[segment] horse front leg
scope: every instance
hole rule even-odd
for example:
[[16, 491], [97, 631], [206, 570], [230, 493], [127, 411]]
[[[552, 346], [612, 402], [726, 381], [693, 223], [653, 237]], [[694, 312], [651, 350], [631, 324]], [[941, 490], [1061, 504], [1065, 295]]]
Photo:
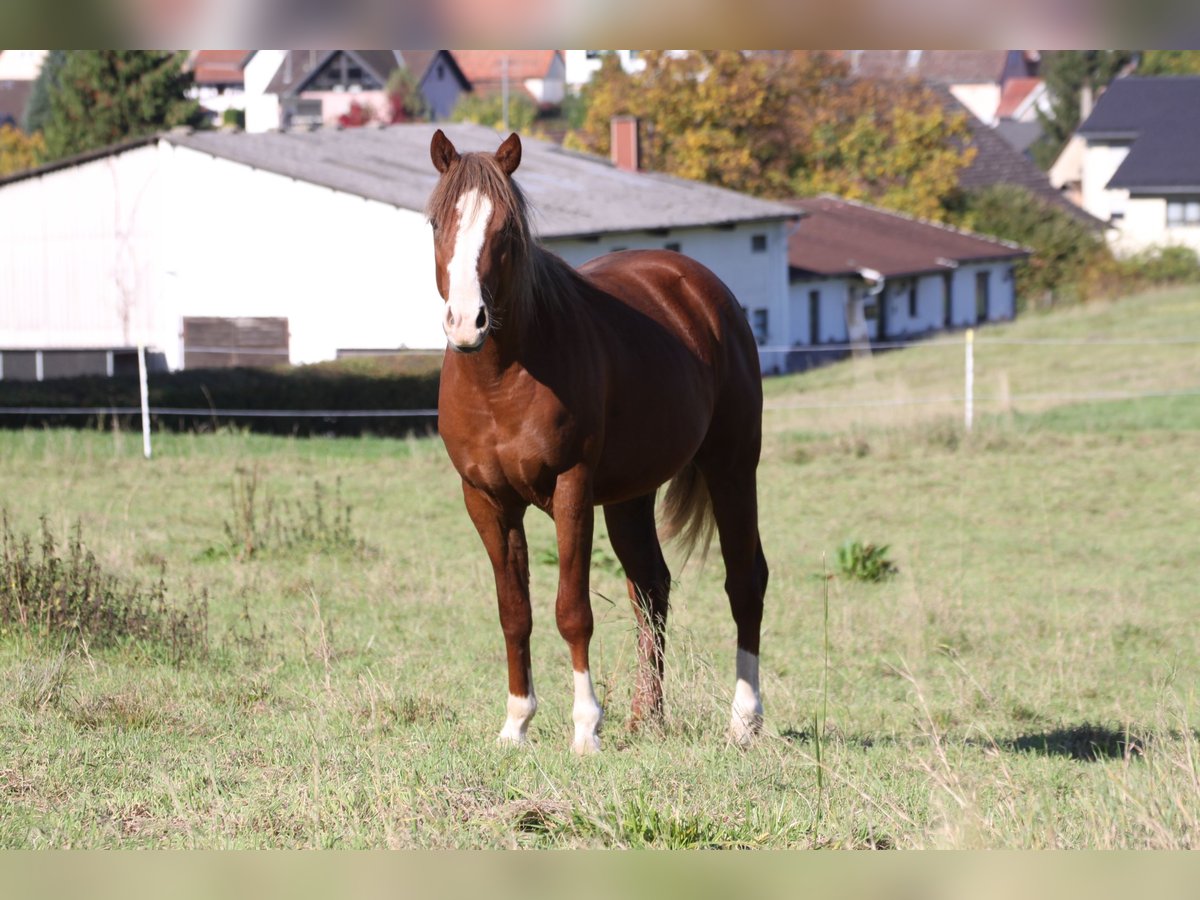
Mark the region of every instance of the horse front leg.
[[574, 677], [574, 698], [573, 711], [574, 733], [572, 749], [581, 756], [600, 750], [599, 731], [603, 713], [594, 693], [589, 664], [589, 645], [593, 630], [593, 618], [590, 604], [589, 583], [594, 514], [590, 473], [579, 468], [560, 476], [556, 486], [552, 509], [554, 517], [559, 555], [559, 585], [556, 603], [556, 619], [560, 633], [569, 646]]
[[509, 683], [506, 720], [498, 738], [499, 743], [520, 745], [526, 742], [528, 726], [538, 707], [533, 684], [529, 643], [532, 627], [529, 585], [527, 544], [523, 524], [525, 506], [506, 506], [463, 481], [465, 505], [484, 543], [494, 570], [500, 621], [506, 644]]

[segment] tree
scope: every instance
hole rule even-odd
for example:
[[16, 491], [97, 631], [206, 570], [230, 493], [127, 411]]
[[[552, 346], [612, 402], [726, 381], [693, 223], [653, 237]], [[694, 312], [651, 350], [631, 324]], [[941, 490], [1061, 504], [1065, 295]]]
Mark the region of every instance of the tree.
[[10, 125], [0, 126], [0, 178], [39, 165], [45, 158], [45, 145], [40, 132], [27, 135]]
[[27, 100], [22, 119], [22, 127], [27, 134], [32, 134], [43, 130], [50, 115], [50, 95], [57, 89], [60, 72], [66, 60], [68, 51], [62, 50], [51, 50], [47, 54]]
[[1051, 166], [1080, 123], [1080, 99], [1082, 91], [1088, 87], [1095, 97], [1133, 58], [1132, 51], [1117, 50], [1049, 51], [1044, 54], [1041, 69], [1052, 107], [1048, 113], [1038, 108], [1038, 118], [1044, 134], [1029, 148], [1036, 163], [1044, 170]]
[[971, 160], [965, 114], [950, 114], [938, 96], [917, 84], [848, 79], [844, 65], [825, 54], [812, 52], [747, 55], [737, 51], [696, 52], [680, 58], [660, 51], [645, 54], [646, 70], [631, 76], [613, 59], [607, 59], [580, 98], [588, 106], [583, 125], [568, 137], [571, 146], [606, 155], [609, 150], [609, 122], [614, 115], [631, 114], [643, 120], [642, 165], [770, 198], [833, 191], [930, 217], [941, 219], [943, 199], [957, 187], [957, 172]]
[[1052, 207], [1023, 187], [1012, 185], [994, 185], [965, 194], [956, 223], [969, 229], [1016, 242], [1030, 249], [1031, 255], [1015, 267], [1018, 308], [1043, 307], [1060, 302], [1086, 299], [1091, 289], [1115, 272], [1115, 263], [1102, 237], [1064, 210]]
[[1141, 52], [1141, 57], [1136, 70], [1138, 75], [1156, 76], [1171, 75], [1200, 75], [1200, 50], [1146, 50]]
[[50, 93], [50, 114], [43, 129], [49, 159], [55, 159], [185, 124], [200, 124], [199, 104], [185, 96], [192, 77], [182, 71], [184, 54], [154, 51], [69, 51], [58, 77], [58, 85]]

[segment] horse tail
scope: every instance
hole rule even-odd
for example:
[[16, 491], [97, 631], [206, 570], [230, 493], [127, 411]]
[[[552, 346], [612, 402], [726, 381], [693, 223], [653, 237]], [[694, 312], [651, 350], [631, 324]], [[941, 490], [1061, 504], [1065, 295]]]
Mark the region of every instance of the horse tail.
[[660, 514], [659, 539], [664, 542], [678, 538], [685, 565], [697, 545], [701, 546], [701, 566], [706, 559], [710, 548], [715, 522], [712, 512], [711, 497], [704, 476], [693, 460], [687, 464], [670, 482], [665, 493]]

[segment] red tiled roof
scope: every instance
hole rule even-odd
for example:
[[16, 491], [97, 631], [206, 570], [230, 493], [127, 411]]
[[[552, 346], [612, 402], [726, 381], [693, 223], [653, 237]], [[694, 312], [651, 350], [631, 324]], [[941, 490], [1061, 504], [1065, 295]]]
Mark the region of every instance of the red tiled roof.
[[789, 266], [801, 274], [843, 275], [856, 273], [860, 268], [870, 268], [890, 277], [949, 270], [945, 262], [1009, 259], [1024, 256], [1028, 252], [1017, 245], [920, 220], [864, 204], [825, 196], [786, 201], [805, 213], [789, 238]]
[[1004, 85], [1000, 101], [997, 110], [997, 117], [1004, 118], [1013, 116], [1017, 109], [1042, 82], [1042, 79], [1035, 77], [1016, 77], [1008, 80]]
[[455, 50], [451, 52], [467, 79], [474, 85], [489, 82], [499, 82], [503, 76], [504, 58], [508, 59], [508, 76], [514, 83], [529, 79], [544, 78], [549, 72], [558, 51], [552, 50], [508, 51], [474, 50]]
[[843, 57], [851, 66], [851, 75], [880, 78], [898, 78], [915, 76], [927, 81], [947, 84], [981, 82], [1000, 82], [1004, 73], [1008, 51], [948, 50], [909, 51], [905, 50], [863, 50], [859, 51], [843, 51]]
[[196, 52], [191, 64], [196, 83], [203, 84], [241, 85], [244, 81], [242, 63], [247, 55], [247, 50], [201, 50]]

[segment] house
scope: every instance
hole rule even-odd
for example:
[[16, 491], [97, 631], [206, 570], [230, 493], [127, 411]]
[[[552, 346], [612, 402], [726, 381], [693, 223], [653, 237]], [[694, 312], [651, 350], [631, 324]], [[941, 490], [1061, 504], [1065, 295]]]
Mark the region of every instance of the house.
[[189, 53], [184, 69], [193, 75], [193, 84], [188, 94], [198, 102], [216, 124], [220, 125], [227, 110], [244, 112], [246, 103], [244, 84], [243, 62], [248, 54], [247, 50], [199, 50]]
[[0, 55], [0, 127], [7, 125], [20, 128], [28, 99], [48, 51], [44, 50], [1, 50]]
[[[789, 201], [803, 216], [788, 239], [789, 297], [786, 323], [781, 331], [783, 342], [798, 349], [854, 341], [887, 342], [906, 341], [939, 331], [1014, 318], [1016, 307], [1012, 266], [1029, 254], [1018, 245], [860, 203], [829, 196]], [[789, 355], [786, 368], [793, 370], [830, 360], [830, 353], [796, 352]]]
[[[442, 304], [434, 282], [433, 241], [423, 208], [437, 178], [428, 150], [435, 125], [418, 123], [393, 126], [257, 133], [185, 130], [147, 137], [0, 179], [0, 364], [6, 372], [45, 377], [52, 357], [56, 371], [111, 371], [128, 359], [128, 349], [144, 342], [172, 369], [271, 361], [313, 362], [359, 352], [443, 348]], [[527, 138], [517, 179], [532, 200], [535, 227], [544, 243], [575, 265], [611, 250], [640, 247], [676, 248], [711, 266], [749, 310], [782, 322], [787, 306], [787, 228], [800, 214], [790, 207], [677, 177], [626, 170], [603, 158], [571, 152], [551, 143]], [[495, 150], [501, 137], [482, 125], [443, 126], [460, 150]]]
[[1200, 77], [1131, 77], [1117, 78], [1099, 98], [1051, 169], [1053, 178], [1068, 191], [1073, 191], [1085, 210], [1108, 225], [1108, 239], [1117, 252], [1134, 252], [1154, 246], [1182, 245], [1200, 252], [1200, 107]]
[[561, 52], [556, 50], [493, 51], [487, 50], [454, 50], [453, 55], [475, 93], [486, 96], [502, 93], [506, 79], [512, 91], [522, 91], [540, 107], [554, 106], [562, 102], [566, 93], [565, 65]]
[[291, 127], [336, 124], [356, 106], [367, 111], [373, 119], [386, 121], [391, 119], [390, 102], [385, 90], [389, 78], [399, 68], [410, 70], [434, 119], [446, 119], [461, 95], [472, 88], [452, 54], [443, 51], [351, 50], [259, 50], [243, 63], [247, 96], [246, 130], [255, 133]]
[[568, 89], [576, 92], [589, 82], [602, 65], [605, 55], [615, 55], [626, 72], [632, 75], [645, 69], [645, 61], [640, 52], [636, 50], [560, 50], [564, 60], [565, 81]]
[[979, 120], [990, 126], [996, 125], [1003, 97], [1010, 80], [1035, 78], [1040, 60], [1038, 51], [1002, 50], [851, 50], [840, 52], [850, 67], [851, 76], [892, 79], [903, 78], [917, 78], [929, 84], [944, 87]]
[[1103, 226], [1100, 221], [1072, 202], [1053, 186], [1048, 176], [1027, 156], [1013, 147], [995, 128], [991, 128], [969, 113], [946, 87], [931, 86], [948, 109], [955, 112], [967, 112], [967, 123], [970, 130], [970, 145], [975, 151], [972, 161], [960, 171], [958, 178], [960, 190], [969, 191], [995, 186], [1016, 186], [1024, 188], [1049, 206], [1067, 213], [1090, 228], [1099, 231]]

